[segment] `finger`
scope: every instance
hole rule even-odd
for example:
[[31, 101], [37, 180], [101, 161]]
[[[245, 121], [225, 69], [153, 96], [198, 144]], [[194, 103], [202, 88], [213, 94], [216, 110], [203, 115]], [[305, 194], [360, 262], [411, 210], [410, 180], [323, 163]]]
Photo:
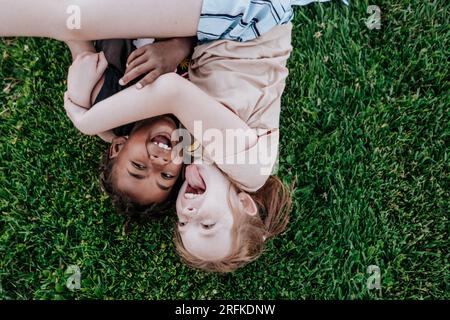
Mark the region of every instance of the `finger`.
[[152, 70], [153, 68], [152, 66], [144, 65], [141, 64], [130, 71], [123, 76], [121, 80], [120, 78], [119, 84], [123, 86], [137, 78], [142, 75]]
[[106, 69], [108, 66], [108, 62], [104, 54], [104, 52], [100, 52], [99, 55], [99, 61], [97, 65], [97, 70], [99, 73], [103, 73]]
[[66, 102], [67, 102], [69, 98], [68, 99], [69, 94], [68, 96], [68, 92], [67, 90], [64, 94], [64, 100], [63, 98], [64, 102], [64, 107], [66, 110]]
[[98, 55], [99, 54], [89, 54], [91, 55], [86, 55], [79, 60], [78, 63], [81, 66], [91, 66], [92, 68], [96, 68], [99, 60]]
[[97, 53], [87, 52], [83, 55], [82, 55], [80, 59], [83, 61], [85, 60], [90, 61], [98, 61], [98, 55]]
[[78, 127], [79, 122], [81, 118], [87, 111], [85, 108], [79, 106], [74, 103], [69, 99], [67, 99], [64, 105], [66, 112], [67, 115], [75, 126]]
[[67, 110], [84, 110], [86, 109], [74, 103], [71, 99], [68, 91], [66, 91], [64, 95], [64, 106], [66, 109]]
[[71, 103], [67, 90], [64, 95], [64, 108], [66, 112], [66, 114], [72, 122], [74, 121], [71, 110], [72, 101]]
[[132, 61], [140, 56], [145, 53], [146, 50], [144, 46], [133, 51], [129, 56], [127, 60], [127, 61], [126, 65], [128, 66]]
[[102, 51], [97, 54], [98, 56], [98, 63], [100, 64], [104, 62], [105, 61], [107, 61], [103, 51]]
[[145, 55], [141, 55], [135, 59], [129, 64], [128, 65], [126, 69], [125, 74], [126, 74], [133, 69], [141, 64], [145, 63], [148, 59], [149, 58]]
[[66, 111], [71, 108], [73, 104], [74, 106], [74, 104], [70, 98], [68, 91], [66, 91], [64, 95], [64, 107], [66, 110]]
[[69, 91], [66, 91], [64, 94], [64, 104], [65, 102], [64, 106], [66, 107], [66, 103], [67, 103], [67, 107], [69, 107], [73, 105], [77, 105], [71, 100], [70, 96]]
[[91, 52], [85, 51], [82, 52], [76, 56], [75, 60], [81, 59], [91, 54]]
[[140, 81], [136, 84], [136, 88], [139, 89], [140, 89], [154, 82], [161, 74], [161, 72], [160, 71], [155, 69], [146, 76]]

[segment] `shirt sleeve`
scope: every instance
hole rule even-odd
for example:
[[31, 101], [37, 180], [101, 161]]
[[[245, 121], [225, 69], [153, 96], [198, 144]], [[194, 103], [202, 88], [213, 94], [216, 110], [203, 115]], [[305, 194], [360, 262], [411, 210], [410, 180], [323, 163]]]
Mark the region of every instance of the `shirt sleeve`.
[[279, 130], [276, 129], [258, 137], [257, 143], [250, 148], [238, 153], [226, 157], [219, 163], [216, 159], [216, 164], [238, 187], [247, 192], [255, 192], [265, 185], [267, 180], [273, 172], [278, 158]]

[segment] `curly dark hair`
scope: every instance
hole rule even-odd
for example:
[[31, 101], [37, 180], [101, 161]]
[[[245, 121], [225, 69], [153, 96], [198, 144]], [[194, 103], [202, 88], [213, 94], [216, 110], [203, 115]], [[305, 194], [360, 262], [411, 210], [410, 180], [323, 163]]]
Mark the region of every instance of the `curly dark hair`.
[[132, 229], [133, 225], [138, 225], [146, 223], [150, 221], [154, 221], [164, 216], [174, 209], [178, 193], [183, 182], [183, 174], [180, 174], [169, 195], [166, 201], [162, 203], [155, 203], [143, 205], [135, 201], [125, 193], [117, 189], [114, 182], [113, 171], [116, 158], [111, 159], [109, 155], [109, 147], [103, 155], [99, 171], [100, 169], [100, 180], [102, 190], [109, 195], [118, 214], [125, 216], [124, 230], [128, 234]]

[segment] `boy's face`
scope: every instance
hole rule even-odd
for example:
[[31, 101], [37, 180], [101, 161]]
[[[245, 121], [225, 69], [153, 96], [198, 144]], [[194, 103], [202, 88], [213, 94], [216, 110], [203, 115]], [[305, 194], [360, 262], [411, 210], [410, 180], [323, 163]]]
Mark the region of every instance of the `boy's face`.
[[160, 203], [166, 200], [179, 176], [182, 165], [182, 160], [173, 158], [172, 149], [178, 141], [173, 141], [172, 136], [177, 127], [174, 121], [168, 117], [157, 117], [145, 121], [128, 138], [124, 137], [120, 137], [114, 140], [110, 152], [110, 158], [117, 158], [113, 170], [113, 180], [117, 188], [132, 198], [137, 202], [143, 205], [154, 203]]

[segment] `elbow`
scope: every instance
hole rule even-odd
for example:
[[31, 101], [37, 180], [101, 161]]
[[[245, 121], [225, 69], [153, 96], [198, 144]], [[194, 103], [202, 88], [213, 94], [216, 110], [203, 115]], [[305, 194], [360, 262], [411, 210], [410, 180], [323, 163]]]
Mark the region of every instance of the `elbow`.
[[99, 134], [101, 132], [97, 132], [99, 131], [93, 129], [92, 127], [82, 123], [77, 123], [75, 126], [79, 131], [80, 132], [85, 135], [92, 136]]
[[81, 133], [85, 135], [92, 136], [97, 135], [98, 133], [98, 132], [93, 130], [82, 128], [78, 128]]
[[173, 72], [161, 75], [156, 81], [158, 86], [162, 86], [161, 91], [165, 93], [169, 96], [173, 97], [179, 94], [180, 82], [184, 81], [186, 79], [184, 79], [179, 75]]
[[90, 136], [94, 136], [98, 135], [98, 132], [97, 131], [93, 132], [95, 131], [88, 131], [84, 132], [84, 135]]
[[184, 98], [181, 96], [182, 90], [182, 83], [187, 80], [183, 78], [179, 75], [175, 73], [168, 73], [162, 75], [157, 79], [156, 79], [152, 85], [148, 86], [149, 94], [149, 98], [152, 99], [152, 96], [156, 90], [159, 96], [166, 103], [167, 113], [175, 114], [176, 110], [175, 106], [175, 102]]

